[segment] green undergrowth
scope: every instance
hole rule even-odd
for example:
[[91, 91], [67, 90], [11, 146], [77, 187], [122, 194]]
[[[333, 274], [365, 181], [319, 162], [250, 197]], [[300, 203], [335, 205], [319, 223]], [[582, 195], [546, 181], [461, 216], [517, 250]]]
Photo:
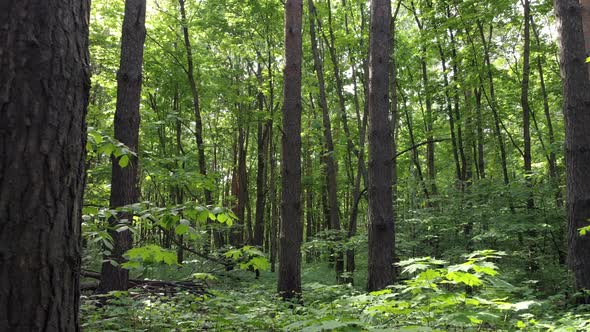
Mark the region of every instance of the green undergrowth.
[[[89, 295], [82, 298], [82, 326], [85, 331], [401, 331], [577, 331], [590, 330], [589, 306], [569, 307], [563, 294], [541, 299], [533, 297], [533, 283], [515, 284], [504, 279], [498, 265], [504, 253], [485, 249], [465, 256], [462, 262], [452, 263], [428, 257], [408, 259], [397, 264], [403, 281], [379, 292], [366, 293], [357, 285], [334, 285], [329, 277], [331, 272], [325, 264], [306, 264], [303, 271], [303, 294], [301, 303], [284, 302], [276, 294], [276, 274], [263, 271], [257, 280], [252, 272], [240, 270], [207, 274], [203, 273], [191, 274], [187, 265], [177, 272], [207, 283], [208, 294], [196, 295], [180, 292], [173, 294], [147, 294], [138, 290], [113, 293], [108, 296], [105, 305], [96, 305], [103, 299]], [[172, 267], [162, 267], [162, 275], [170, 276]]]

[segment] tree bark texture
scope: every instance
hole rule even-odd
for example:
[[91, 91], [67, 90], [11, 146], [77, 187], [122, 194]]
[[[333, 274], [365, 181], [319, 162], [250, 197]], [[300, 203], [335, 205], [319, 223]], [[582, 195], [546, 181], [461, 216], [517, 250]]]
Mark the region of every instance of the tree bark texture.
[[79, 277], [81, 260], [80, 231], [85, 174], [86, 114], [90, 87], [88, 44], [89, 1], [55, 0], [0, 1], [0, 331], [78, 331]]
[[369, 226], [368, 233], [368, 283], [367, 287], [369, 291], [381, 289], [392, 283], [394, 279], [393, 257], [394, 245], [394, 226], [392, 192], [392, 172], [393, 162], [392, 155], [393, 151], [391, 129], [389, 118], [389, 67], [391, 36], [390, 26], [391, 18], [391, 4], [389, 0], [371, 0], [371, 19], [369, 57], [369, 156], [368, 187]]
[[[585, 53], [586, 57], [590, 56], [590, 0], [579, 0], [582, 8], [582, 13], [581, 11], [584, 35]], [[587, 66], [590, 74], [590, 62]]]
[[568, 222], [568, 265], [574, 274], [576, 288], [581, 289], [590, 289], [590, 237], [580, 235], [579, 228], [588, 226], [590, 214], [590, 164], [590, 83], [585, 61], [584, 35], [582, 24], [581, 7], [577, 0], [555, 0], [554, 5], [557, 18], [560, 23], [559, 30], [561, 46], [561, 72], [563, 83], [564, 109], [566, 133], [565, 153], [567, 170], [566, 175]]
[[282, 193], [279, 262], [278, 292], [282, 297], [287, 298], [299, 297], [301, 292], [301, 255], [300, 248], [302, 239], [301, 172], [301, 75], [302, 53], [302, 0], [287, 0], [285, 4], [285, 52], [283, 120], [281, 177], [282, 183]]
[[[115, 139], [126, 145], [133, 152], [138, 153], [138, 142], [140, 118], [139, 112], [141, 97], [143, 51], [146, 32], [145, 27], [146, 0], [126, 0], [122, 32], [120, 66], [117, 76], [117, 100], [114, 124]], [[113, 248], [102, 266], [99, 292], [107, 292], [115, 290], [127, 290], [129, 275], [129, 270], [123, 268], [119, 265], [124, 262], [123, 254], [132, 247], [132, 233], [128, 230], [120, 232], [115, 229], [108, 231], [113, 239]], [[128, 155], [130, 162], [124, 167], [119, 166], [119, 158], [112, 156], [112, 175], [110, 199], [110, 207], [114, 209], [138, 202], [139, 198], [138, 175], [138, 160], [136, 156]], [[110, 218], [109, 223], [112, 228], [121, 223], [131, 223], [133, 218], [132, 214], [122, 213], [116, 218]], [[112, 264], [111, 260], [117, 262], [117, 266]]]

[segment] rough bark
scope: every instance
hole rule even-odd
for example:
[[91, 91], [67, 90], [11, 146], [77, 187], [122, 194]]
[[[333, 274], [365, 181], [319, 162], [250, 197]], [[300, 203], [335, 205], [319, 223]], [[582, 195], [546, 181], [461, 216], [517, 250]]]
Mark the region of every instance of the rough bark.
[[[582, 10], [581, 12], [584, 36], [585, 53], [586, 57], [590, 56], [590, 0], [579, 0]], [[590, 63], [587, 66], [590, 74]]]
[[368, 238], [368, 279], [367, 290], [372, 291], [381, 289], [394, 282], [393, 254], [394, 250], [394, 226], [392, 194], [392, 173], [393, 161], [391, 157], [393, 151], [391, 129], [389, 119], [389, 71], [391, 36], [391, 2], [387, 0], [371, 0], [371, 19], [369, 57], [369, 159], [368, 182], [369, 221]]
[[[576, 288], [581, 289], [590, 289], [590, 237], [581, 235], [578, 229], [588, 226], [588, 219], [590, 215], [590, 179], [588, 175], [590, 171], [590, 84], [588, 70], [581, 70], [586, 68], [585, 60], [584, 35], [582, 26], [581, 7], [577, 0], [555, 0], [554, 5], [558, 21], [561, 47], [561, 72], [563, 83], [564, 109], [566, 134], [565, 153], [567, 172], [567, 182], [568, 238], [568, 264], [574, 275]], [[589, 303], [588, 296], [583, 301]]]
[[[117, 100], [114, 124], [114, 134], [116, 139], [127, 146], [132, 152], [137, 153], [140, 121], [139, 109], [141, 98], [143, 51], [146, 32], [145, 27], [146, 0], [127, 0], [125, 4], [125, 13], [122, 32], [120, 66], [117, 76]], [[132, 233], [128, 230], [119, 232], [115, 227], [120, 223], [131, 224], [133, 217], [130, 213], [121, 213], [116, 218], [112, 218], [108, 221], [112, 229], [108, 232], [113, 239], [113, 247], [110, 254], [102, 264], [101, 279], [98, 289], [99, 292], [107, 292], [115, 290], [128, 290], [129, 270], [123, 268], [119, 265], [124, 262], [123, 254], [132, 247]], [[119, 158], [111, 157], [112, 173], [110, 201], [110, 207], [116, 209], [139, 201], [138, 172], [138, 160], [137, 156], [128, 155], [130, 161], [126, 167], [120, 167]], [[113, 266], [112, 261], [118, 263]]]
[[85, 118], [89, 95], [89, 75], [88, 36], [89, 1], [22, 0], [0, 2], [0, 331], [78, 331], [79, 277], [81, 260], [80, 231], [85, 173], [86, 129]]
[[301, 255], [300, 248], [302, 239], [301, 202], [301, 76], [302, 50], [302, 0], [286, 0], [285, 5], [285, 51], [283, 120], [281, 173], [282, 187], [281, 222], [280, 237], [278, 291], [283, 298], [299, 297], [301, 292]]

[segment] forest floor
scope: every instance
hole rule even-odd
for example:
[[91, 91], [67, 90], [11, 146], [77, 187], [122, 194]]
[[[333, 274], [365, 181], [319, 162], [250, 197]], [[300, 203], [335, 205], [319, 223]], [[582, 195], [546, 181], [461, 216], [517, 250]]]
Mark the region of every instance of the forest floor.
[[[102, 300], [99, 296], [87, 294], [82, 299], [82, 326], [85, 331], [518, 331], [590, 331], [590, 308], [586, 306], [571, 306], [562, 294], [539, 298], [533, 282], [516, 285], [503, 279], [493, 264], [483, 259], [469, 266], [468, 262], [444, 267], [440, 261], [426, 258], [407, 261], [403, 271], [415, 270], [415, 275], [386, 290], [367, 294], [363, 289], [365, 278], [360, 272], [356, 277], [357, 286], [335, 284], [335, 272], [325, 263], [304, 264], [302, 272], [302, 303], [284, 302], [276, 294], [276, 274], [265, 270], [257, 280], [253, 272], [237, 270], [217, 272], [212, 274], [194, 273], [202, 268], [200, 264], [187, 263], [181, 268], [162, 266], [155, 268], [145, 277], [178, 280], [192, 277], [206, 283], [207, 294], [197, 295], [181, 290], [173, 294], [146, 292], [142, 289], [111, 293], [104, 307], [95, 305]], [[365, 267], [359, 265], [359, 271], [366, 271]]]

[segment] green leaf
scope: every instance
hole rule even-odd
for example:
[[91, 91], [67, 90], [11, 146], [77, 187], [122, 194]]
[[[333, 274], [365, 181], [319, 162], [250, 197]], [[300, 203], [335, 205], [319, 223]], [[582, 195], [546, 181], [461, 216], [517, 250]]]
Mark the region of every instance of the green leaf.
[[175, 233], [178, 235], [183, 235], [189, 232], [189, 226], [185, 224], [179, 224], [175, 229]]
[[119, 159], [119, 163], [118, 163], [120, 167], [124, 168], [128, 166], [130, 160], [128, 155], [124, 155]]
[[446, 276], [447, 279], [456, 283], [461, 283], [471, 287], [475, 286], [479, 286], [483, 284], [483, 282], [476, 276], [472, 274], [464, 272], [456, 271], [458, 272], [449, 272]]

